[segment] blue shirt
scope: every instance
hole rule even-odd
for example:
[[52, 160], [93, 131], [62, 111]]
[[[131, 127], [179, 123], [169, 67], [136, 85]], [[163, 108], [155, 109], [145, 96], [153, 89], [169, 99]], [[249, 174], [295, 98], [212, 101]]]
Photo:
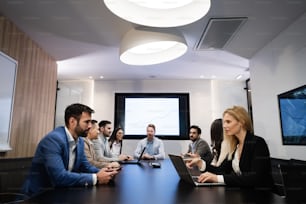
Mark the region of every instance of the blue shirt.
[[134, 157], [138, 159], [144, 147], [146, 147], [146, 153], [151, 154], [149, 155], [154, 156], [155, 159], [164, 159], [165, 157], [164, 145], [162, 140], [156, 137], [154, 137], [152, 141], [148, 141], [147, 138], [145, 138], [139, 141], [137, 145], [136, 149], [134, 153]]

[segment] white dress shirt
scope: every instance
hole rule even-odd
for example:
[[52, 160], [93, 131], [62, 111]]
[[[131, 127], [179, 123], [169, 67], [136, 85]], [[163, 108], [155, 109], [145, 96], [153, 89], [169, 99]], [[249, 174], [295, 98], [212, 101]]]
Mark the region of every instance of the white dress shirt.
[[[65, 125], [65, 130], [67, 137], [69, 145], [69, 159], [68, 170], [71, 171], [72, 171], [75, 162], [76, 156], [76, 150], [75, 152], [79, 139], [79, 138], [75, 141], [74, 139], [70, 133], [66, 126]], [[97, 183], [97, 176], [96, 174], [92, 174], [93, 181], [93, 185], [96, 185]]]

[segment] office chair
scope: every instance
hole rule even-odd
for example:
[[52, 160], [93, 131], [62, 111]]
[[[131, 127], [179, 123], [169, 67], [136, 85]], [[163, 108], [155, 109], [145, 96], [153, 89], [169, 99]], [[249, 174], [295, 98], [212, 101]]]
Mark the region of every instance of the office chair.
[[285, 190], [285, 196], [287, 200], [291, 201], [306, 202], [306, 165], [304, 165], [300, 163], [298, 164], [290, 162], [290, 164], [286, 165], [280, 165], [281, 173], [283, 178]]

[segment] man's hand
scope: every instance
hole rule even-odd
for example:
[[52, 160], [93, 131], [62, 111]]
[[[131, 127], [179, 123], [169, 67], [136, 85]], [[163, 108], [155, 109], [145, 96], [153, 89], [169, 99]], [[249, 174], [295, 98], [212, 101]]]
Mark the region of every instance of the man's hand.
[[116, 169], [115, 170], [121, 169], [121, 167], [119, 163], [117, 162], [112, 162], [110, 163], [105, 167], [109, 169], [108, 170]]
[[142, 159], [148, 160], [152, 160], [155, 159], [154, 156], [148, 155], [150, 154], [145, 153], [144, 155], [143, 153]]
[[186, 154], [182, 154], [182, 157], [184, 161], [188, 161], [193, 159], [194, 158], [199, 158], [200, 157], [199, 154], [195, 153], [184, 153]]
[[113, 169], [107, 168], [103, 168], [96, 174], [97, 176], [98, 185], [99, 184], [105, 184], [109, 183], [110, 180], [113, 179], [114, 176], [118, 174], [118, 171]]
[[187, 153], [187, 155], [186, 153], [187, 157], [196, 158], [200, 157], [199, 154], [195, 153]]

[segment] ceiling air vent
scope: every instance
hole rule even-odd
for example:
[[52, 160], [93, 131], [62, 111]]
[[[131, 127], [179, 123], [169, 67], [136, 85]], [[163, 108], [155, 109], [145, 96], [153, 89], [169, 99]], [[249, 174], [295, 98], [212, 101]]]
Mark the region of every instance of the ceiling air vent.
[[204, 30], [198, 43], [196, 47], [196, 50], [219, 49], [223, 49], [227, 44], [233, 36], [234, 36], [241, 26], [247, 19], [246, 17], [237, 17], [235, 18], [211, 18], [208, 23]]

